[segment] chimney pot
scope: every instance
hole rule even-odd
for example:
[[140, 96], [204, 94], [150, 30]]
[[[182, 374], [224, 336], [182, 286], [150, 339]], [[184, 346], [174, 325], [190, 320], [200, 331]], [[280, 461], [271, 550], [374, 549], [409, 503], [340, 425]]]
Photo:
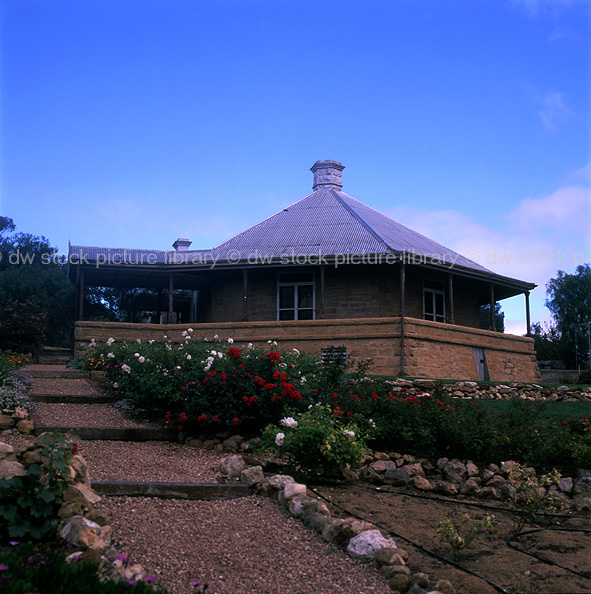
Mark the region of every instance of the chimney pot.
[[177, 252], [187, 251], [192, 242], [190, 240], [183, 238], [179, 238], [174, 242], [173, 247]]
[[332, 160], [319, 160], [312, 166], [311, 170], [314, 175], [313, 190], [315, 191], [319, 189], [329, 189], [338, 191], [342, 191], [342, 171], [344, 167], [340, 162]]

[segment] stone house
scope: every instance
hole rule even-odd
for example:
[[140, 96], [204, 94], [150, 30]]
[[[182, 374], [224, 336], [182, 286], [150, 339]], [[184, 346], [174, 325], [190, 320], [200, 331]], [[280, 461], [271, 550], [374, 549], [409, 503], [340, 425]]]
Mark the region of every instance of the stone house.
[[[352, 359], [373, 359], [375, 373], [412, 376], [503, 381], [535, 381], [538, 377], [532, 339], [479, 329], [481, 305], [491, 304], [491, 328], [494, 328], [494, 304], [500, 300], [523, 293], [529, 330], [529, 293], [536, 285], [497, 274], [393, 220], [342, 192], [342, 164], [328, 159], [313, 164], [313, 193], [210, 250], [190, 250], [190, 240], [179, 238], [173, 245], [174, 251], [141, 250], [70, 246], [69, 275], [79, 286], [79, 320], [75, 326], [78, 346], [93, 337], [112, 336], [174, 336], [191, 325], [198, 334], [232, 336], [237, 342], [264, 342], [273, 338], [286, 347], [317, 351], [341, 345]], [[158, 300], [154, 307], [154, 324], [129, 325], [83, 322], [83, 294], [87, 286], [143, 287], [157, 290]]]

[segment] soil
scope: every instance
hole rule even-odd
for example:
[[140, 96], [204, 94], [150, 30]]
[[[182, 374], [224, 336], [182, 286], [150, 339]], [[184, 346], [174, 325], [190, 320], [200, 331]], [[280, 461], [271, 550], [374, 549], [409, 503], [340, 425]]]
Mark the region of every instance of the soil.
[[[415, 572], [420, 571], [428, 574], [432, 578], [449, 580], [458, 592], [474, 594], [492, 594], [505, 591], [512, 594], [591, 594], [591, 513], [576, 513], [569, 517], [549, 517], [541, 524], [522, 524], [523, 516], [510, 510], [490, 509], [482, 506], [500, 507], [504, 504], [471, 500], [455, 500], [387, 487], [379, 489], [364, 483], [333, 486], [321, 485], [314, 487], [319, 495], [328, 498], [334, 503], [331, 512], [336, 517], [358, 516], [392, 532], [397, 545], [409, 552], [408, 565]], [[441, 541], [436, 529], [448, 516], [459, 529], [460, 535], [465, 535], [471, 526], [488, 514], [494, 515], [494, 531], [490, 534], [482, 534], [480, 540], [472, 548], [462, 550], [457, 558], [458, 564], [483, 578], [478, 578], [428, 555], [403, 538], [451, 560], [453, 551], [447, 542]], [[551, 565], [508, 546], [506, 540], [518, 531], [526, 532], [541, 527], [546, 529], [512, 538], [512, 542], [521, 549], [559, 564], [563, 567], [590, 576], [586, 578], [555, 565]], [[563, 531], [558, 529], [583, 530], [587, 531]], [[486, 580], [497, 586], [489, 585]]]

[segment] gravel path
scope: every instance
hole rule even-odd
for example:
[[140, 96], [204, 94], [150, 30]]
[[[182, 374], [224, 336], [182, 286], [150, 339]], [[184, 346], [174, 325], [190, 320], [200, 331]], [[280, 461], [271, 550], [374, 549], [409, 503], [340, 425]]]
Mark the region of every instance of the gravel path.
[[116, 540], [123, 543], [123, 548], [132, 561], [140, 563], [149, 574], [159, 576], [162, 584], [175, 594], [192, 594], [191, 579], [209, 583], [208, 594], [392, 594], [386, 582], [372, 566], [353, 561], [342, 551], [332, 547], [299, 521], [290, 517], [274, 501], [252, 496], [233, 500], [212, 502], [119, 497], [104, 498], [97, 506], [111, 518]]
[[[194, 594], [191, 579], [209, 583], [208, 594], [391, 594], [388, 585], [372, 566], [354, 561], [343, 552], [323, 541], [321, 537], [290, 516], [276, 502], [256, 496], [226, 501], [163, 500], [155, 498], [105, 497], [96, 505], [110, 518], [116, 544], [134, 561], [141, 564], [149, 575], [159, 575], [160, 583], [174, 594]], [[191, 448], [175, 443], [157, 442], [80, 441], [80, 453], [87, 460], [90, 480], [126, 480], [200, 482], [217, 482], [219, 461], [228, 454]], [[155, 425], [130, 419], [123, 411], [107, 404], [60, 404], [36, 403], [38, 421], [46, 424], [97, 427], [147, 427]], [[36, 379], [37, 393], [88, 394], [87, 390], [97, 390], [88, 380], [54, 379]]]
[[230, 454], [192, 448], [177, 443], [163, 442], [79, 441], [79, 451], [87, 462], [89, 475], [92, 481], [152, 481], [175, 482], [218, 482], [220, 477], [219, 467], [221, 460]]
[[80, 427], [112, 427], [135, 428], [164, 427], [164, 423], [158, 423], [136, 420], [122, 410], [107, 404], [74, 404], [52, 403], [35, 403], [35, 412], [39, 423], [45, 425]]

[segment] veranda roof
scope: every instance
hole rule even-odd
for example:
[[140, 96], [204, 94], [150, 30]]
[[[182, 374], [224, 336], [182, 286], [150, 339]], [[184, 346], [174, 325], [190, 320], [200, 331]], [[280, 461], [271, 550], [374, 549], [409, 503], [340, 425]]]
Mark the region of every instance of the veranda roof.
[[341, 174], [344, 167], [336, 161], [318, 161], [312, 168], [314, 175], [314, 192], [210, 250], [196, 250], [178, 249], [174, 251], [104, 248], [79, 246], [70, 246], [71, 276], [77, 265], [86, 267], [86, 284], [108, 286], [138, 286], [166, 287], [170, 271], [175, 271], [175, 288], [199, 288], [210, 276], [209, 270], [240, 266], [270, 266], [296, 262], [305, 264], [308, 257], [316, 257], [310, 264], [318, 263], [317, 256], [322, 256], [325, 262], [330, 263], [348, 255], [395, 255], [406, 261], [439, 268], [476, 279], [495, 283], [498, 298], [504, 298], [531, 290], [537, 285], [496, 274], [477, 263], [403, 225], [348, 195], [342, 191]]

